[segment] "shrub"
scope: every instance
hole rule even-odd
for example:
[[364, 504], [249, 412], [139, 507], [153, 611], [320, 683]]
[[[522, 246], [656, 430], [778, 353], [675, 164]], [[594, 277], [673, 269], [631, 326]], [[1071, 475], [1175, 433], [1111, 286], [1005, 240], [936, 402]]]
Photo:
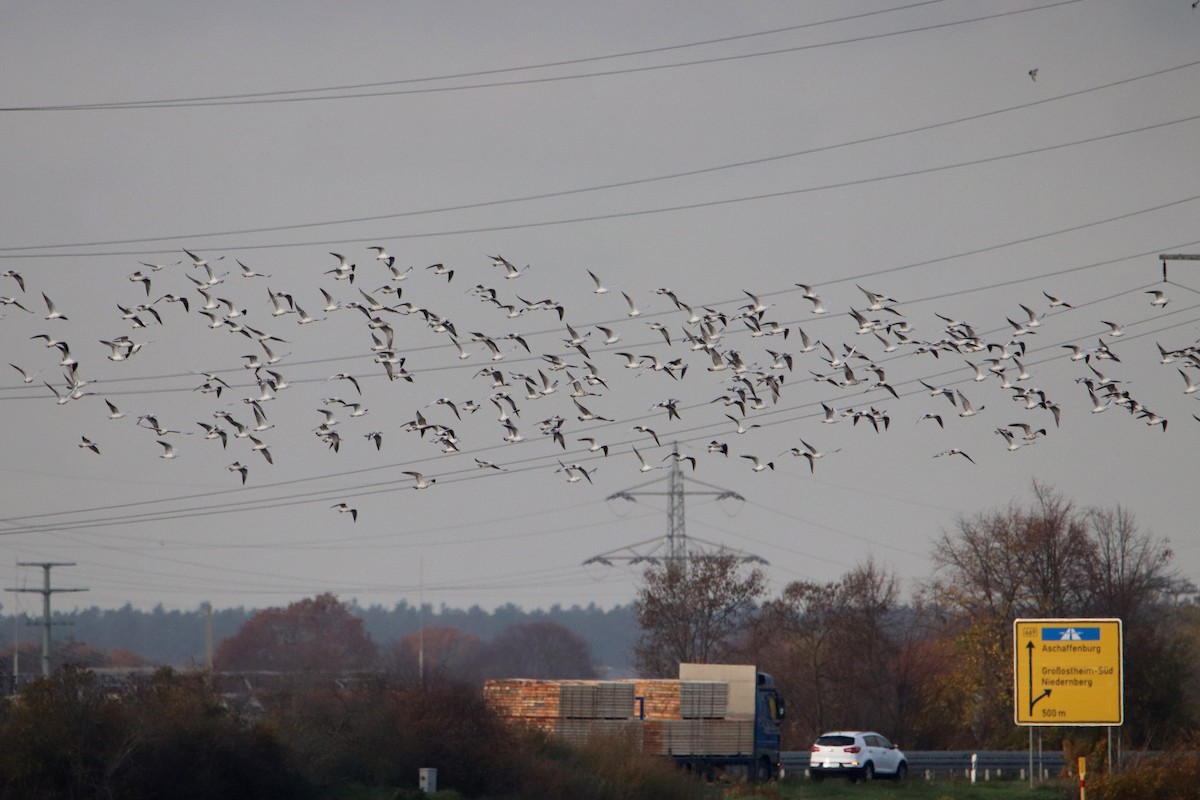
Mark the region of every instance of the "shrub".
[[30, 684], [0, 714], [0, 798], [122, 798], [126, 800], [165, 797], [193, 800], [246, 796], [264, 799], [306, 797], [303, 785], [285, 767], [282, 750], [270, 735], [223, 708], [211, 691], [195, 676], [179, 676], [166, 669], [149, 679], [120, 685], [104, 685], [89, 671], [70, 668], [49, 679]]
[[1087, 778], [1087, 792], [1090, 800], [1189, 800], [1200, 796], [1197, 779], [1200, 774], [1200, 736], [1193, 737], [1168, 753], [1139, 759], [1118, 774], [1102, 774]]
[[530, 735], [527, 739], [537, 749], [519, 795], [522, 800], [692, 800], [704, 796], [704, 785], [676, 768], [671, 760], [642, 752], [633, 741], [620, 736], [595, 737], [581, 746], [571, 746], [551, 737]]

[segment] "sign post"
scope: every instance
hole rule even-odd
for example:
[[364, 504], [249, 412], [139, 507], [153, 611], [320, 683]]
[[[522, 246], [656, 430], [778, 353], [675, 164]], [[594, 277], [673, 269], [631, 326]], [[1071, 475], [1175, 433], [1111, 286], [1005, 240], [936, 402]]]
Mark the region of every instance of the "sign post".
[[1017, 725], [1100, 726], [1122, 725], [1123, 719], [1123, 645], [1121, 620], [1117, 619], [1018, 619], [1014, 621], [1014, 717]]

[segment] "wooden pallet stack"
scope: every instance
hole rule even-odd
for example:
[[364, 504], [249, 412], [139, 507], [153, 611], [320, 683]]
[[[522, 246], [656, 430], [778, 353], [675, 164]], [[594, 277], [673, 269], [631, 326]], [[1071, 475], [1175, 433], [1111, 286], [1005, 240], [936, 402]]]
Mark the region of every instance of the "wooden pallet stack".
[[641, 726], [639, 720], [634, 719], [634, 683], [609, 681], [505, 679], [486, 681], [484, 688], [484, 700], [502, 716], [535, 729], [554, 734], [577, 745], [597, 736], [626, 735], [636, 737], [640, 746]]
[[754, 722], [745, 720], [707, 719], [670, 720], [666, 719], [646, 719], [643, 728], [643, 748], [645, 752], [663, 755], [721, 755], [725, 756], [754, 753]]
[[566, 680], [503, 679], [486, 681], [484, 688], [484, 697], [491, 707], [503, 716], [521, 718], [627, 719], [633, 716], [635, 687], [631, 683], [606, 681]]
[[728, 755], [754, 752], [754, 721], [728, 718], [729, 684], [718, 680], [641, 679], [609, 681], [507, 679], [486, 681], [483, 695], [490, 706], [506, 718], [577, 744], [598, 736], [632, 736], [646, 752], [664, 755]]
[[722, 719], [726, 717], [728, 696], [728, 685], [722, 682], [710, 681], [683, 681], [675, 679], [640, 679], [635, 682], [637, 696], [645, 699], [642, 713], [646, 719], [680, 720], [685, 719]]
[[646, 752], [663, 755], [734, 755], [753, 751], [753, 722], [726, 719], [728, 700], [728, 684], [721, 681], [665, 680], [637, 680], [637, 696], [644, 698], [644, 713], [643, 748]]

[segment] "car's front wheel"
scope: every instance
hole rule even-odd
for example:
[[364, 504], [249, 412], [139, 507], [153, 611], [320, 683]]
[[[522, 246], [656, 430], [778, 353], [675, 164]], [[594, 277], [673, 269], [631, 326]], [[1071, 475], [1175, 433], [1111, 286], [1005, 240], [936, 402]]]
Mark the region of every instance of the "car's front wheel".
[[902, 781], [906, 778], [908, 770], [906, 762], [901, 762], [898, 766], [895, 775], [895, 781]]

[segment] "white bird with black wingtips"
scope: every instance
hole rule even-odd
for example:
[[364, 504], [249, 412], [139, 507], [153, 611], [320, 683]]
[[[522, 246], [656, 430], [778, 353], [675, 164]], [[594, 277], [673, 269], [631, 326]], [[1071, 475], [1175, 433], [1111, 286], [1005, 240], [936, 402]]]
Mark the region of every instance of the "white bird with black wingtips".
[[769, 469], [774, 470], [775, 466], [773, 462], [762, 462], [760, 458], [756, 455], [741, 455], [738, 457], [752, 461], [752, 471], [757, 473]]
[[358, 510], [349, 506], [349, 505], [343, 502], [330, 507], [335, 509], [340, 513], [346, 513], [350, 514], [353, 522], [357, 522]]
[[65, 321], [69, 319], [59, 311], [51, 299], [44, 293], [42, 294], [48, 312], [44, 319], [48, 320], [59, 319]]
[[428, 478], [419, 472], [411, 471], [403, 471], [403, 474], [407, 475], [413, 478], [415, 482], [413, 489], [426, 489], [436, 483], [436, 478]]

